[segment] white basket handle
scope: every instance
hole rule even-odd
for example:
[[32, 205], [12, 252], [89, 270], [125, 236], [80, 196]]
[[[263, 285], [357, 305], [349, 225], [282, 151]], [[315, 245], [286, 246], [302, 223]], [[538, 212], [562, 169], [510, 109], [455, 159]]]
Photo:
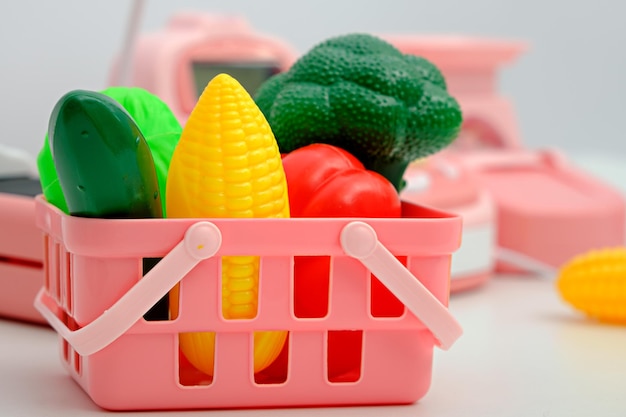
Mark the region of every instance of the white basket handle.
[[347, 254], [357, 259], [375, 275], [431, 332], [435, 338], [439, 347], [446, 350], [462, 335], [462, 328], [444, 305], [399, 261], [395, 257], [378, 239], [375, 231], [369, 224], [358, 221], [354, 221], [347, 224], [342, 230], [340, 238], [342, 247]]
[[106, 347], [124, 333], [167, 293], [190, 271], [202, 260], [212, 257], [220, 248], [222, 241], [222, 236], [218, 227], [210, 222], [202, 221], [193, 224], [187, 230], [182, 241], [177, 244], [158, 264], [139, 281], [110, 308], [92, 322], [80, 329], [72, 331], [44, 304], [43, 300], [45, 289], [41, 289], [35, 300], [35, 306], [51, 326], [55, 330], [81, 355], [91, 355]]

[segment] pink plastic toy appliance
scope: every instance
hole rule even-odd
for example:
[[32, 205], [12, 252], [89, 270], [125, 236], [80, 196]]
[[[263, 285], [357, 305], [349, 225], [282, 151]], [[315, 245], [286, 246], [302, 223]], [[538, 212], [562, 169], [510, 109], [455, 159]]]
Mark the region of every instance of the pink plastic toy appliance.
[[418, 204], [434, 207], [458, 214], [463, 218], [463, 239], [460, 249], [453, 254], [451, 270], [451, 289], [454, 292], [474, 288], [484, 283], [492, 276], [495, 266], [496, 224], [495, 213], [495, 204], [490, 194], [479, 182], [474, 174], [457, 162], [444, 156], [437, 155], [410, 165], [405, 174], [406, 185], [401, 194], [403, 200]]
[[[461, 218], [405, 202], [402, 218], [378, 219], [333, 218], [305, 219], [93, 219], [67, 216], [38, 197], [36, 205], [37, 224], [45, 233], [45, 285], [37, 298], [36, 306], [59, 335], [62, 361], [68, 371], [97, 404], [107, 409], [130, 410], [376, 404], [403, 404], [418, 401], [430, 386], [433, 347], [449, 348], [461, 334], [461, 329], [447, 309], [451, 255], [460, 245]], [[221, 315], [221, 256], [253, 254], [261, 256], [257, 315], [252, 319], [228, 320]], [[324, 317], [307, 319], [295, 316], [293, 301], [293, 257], [325, 254], [332, 257], [328, 310]], [[178, 336], [180, 332], [216, 331], [213, 377], [197, 373], [179, 353]], [[280, 359], [261, 374], [253, 374], [254, 331], [283, 330], [290, 332]], [[397, 316], [376, 317], [370, 309], [372, 273], [406, 306]], [[180, 283], [178, 315], [167, 320], [147, 321], [142, 315], [176, 284]], [[332, 379], [329, 358], [337, 353], [337, 339], [358, 340], [353, 351], [340, 353], [358, 366], [349, 378]], [[159, 261], [147, 272], [145, 260]]]
[[[110, 81], [111, 85], [125, 84], [143, 88], [155, 94], [168, 104], [181, 123], [185, 122], [203, 89], [212, 78], [222, 72], [227, 73], [237, 79], [250, 94], [254, 94], [259, 85], [272, 75], [288, 69], [297, 57], [297, 53], [285, 42], [277, 38], [255, 31], [244, 18], [237, 16], [218, 15], [195, 12], [181, 12], [174, 15], [164, 29], [153, 33], [147, 33], [138, 37], [128, 62], [121, 62], [119, 57], [113, 68]], [[126, 81], [124, 67], [128, 66], [128, 78]]]
[[437, 65], [445, 76], [450, 93], [460, 102], [464, 116], [464, 122], [460, 136], [444, 154], [473, 174], [479, 186], [489, 192], [496, 206], [496, 245], [497, 270], [523, 270], [553, 274], [554, 269], [573, 256], [593, 248], [620, 245], [625, 242], [625, 205], [623, 196], [615, 190], [590, 176], [567, 161], [561, 153], [553, 150], [530, 151], [523, 147], [512, 103], [497, 91], [497, 70], [503, 65], [510, 62], [526, 48], [523, 43], [513, 41], [457, 36], [398, 36], [384, 37], [404, 52], [423, 56]]
[[44, 321], [40, 315], [33, 306], [34, 299], [43, 282], [43, 250], [41, 232], [35, 225], [35, 207], [33, 197], [0, 192], [0, 228], [1, 232], [0, 241], [0, 284], [3, 289], [0, 293], [0, 316], [39, 323]]
[[493, 152], [485, 151], [464, 155], [461, 160], [466, 167], [476, 173], [481, 183], [493, 196], [498, 208], [498, 268], [503, 271], [522, 270], [552, 275], [557, 268], [576, 255], [594, 249], [623, 245], [625, 240], [626, 218], [624, 199], [622, 194], [589, 175], [569, 162], [561, 153], [555, 150], [526, 151], [522, 150], [498, 150]]
[[29, 156], [15, 149], [0, 146], [0, 287], [0, 316], [37, 323], [45, 322], [33, 305], [35, 297], [43, 283], [43, 252], [42, 233], [35, 225], [35, 205], [34, 196], [41, 192], [39, 181], [35, 176], [34, 163]]

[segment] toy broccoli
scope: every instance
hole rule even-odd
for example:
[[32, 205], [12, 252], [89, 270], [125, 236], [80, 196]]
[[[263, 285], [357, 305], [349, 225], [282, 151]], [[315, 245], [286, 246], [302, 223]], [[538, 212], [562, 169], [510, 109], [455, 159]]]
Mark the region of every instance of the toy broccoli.
[[403, 54], [388, 42], [369, 34], [349, 34], [329, 39], [317, 45], [295, 62], [289, 71], [272, 76], [258, 89], [255, 99], [273, 130], [281, 151], [285, 153], [312, 143], [325, 143], [341, 147], [356, 156], [367, 168], [383, 175], [400, 191], [403, 184], [402, 176], [410, 161], [435, 153], [448, 145], [457, 137], [462, 121], [462, 113], [456, 100], [448, 94], [444, 77], [435, 65], [421, 57]]

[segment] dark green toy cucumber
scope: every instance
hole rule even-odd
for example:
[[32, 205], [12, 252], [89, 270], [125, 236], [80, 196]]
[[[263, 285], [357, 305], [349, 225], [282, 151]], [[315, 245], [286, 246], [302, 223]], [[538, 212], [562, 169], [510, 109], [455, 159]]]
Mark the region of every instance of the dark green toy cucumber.
[[[76, 216], [106, 218], [162, 218], [162, 204], [154, 161], [147, 142], [133, 119], [119, 103], [104, 94], [90, 91], [76, 90], [68, 93], [61, 98], [52, 111], [48, 131], [48, 139], [59, 181], [70, 214]], [[147, 320], [167, 320], [169, 312], [168, 297], [165, 296], [143, 316]], [[144, 274], [150, 269], [158, 259], [143, 259]]]
[[162, 217], [162, 207], [154, 161], [146, 140], [133, 119], [120, 104], [102, 93], [80, 90], [75, 90], [64, 95], [54, 107], [50, 119], [48, 134], [55, 167], [70, 214], [75, 216], [107, 218], [147, 218]]

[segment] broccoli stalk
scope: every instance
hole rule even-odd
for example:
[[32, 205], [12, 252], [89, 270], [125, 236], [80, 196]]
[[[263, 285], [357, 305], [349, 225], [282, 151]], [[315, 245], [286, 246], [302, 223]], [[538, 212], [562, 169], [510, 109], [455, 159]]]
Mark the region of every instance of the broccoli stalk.
[[275, 75], [262, 84], [255, 97], [255, 101], [269, 122], [281, 151], [285, 153], [312, 143], [325, 143], [341, 147], [356, 156], [366, 168], [383, 174], [399, 191], [403, 185], [403, 175], [410, 161], [435, 153], [448, 145], [457, 137], [462, 121], [462, 114], [458, 102], [448, 94], [444, 77], [435, 65], [421, 57], [403, 54], [392, 45], [377, 37], [365, 34], [349, 34], [329, 39], [317, 45], [304, 55], [286, 72]]

